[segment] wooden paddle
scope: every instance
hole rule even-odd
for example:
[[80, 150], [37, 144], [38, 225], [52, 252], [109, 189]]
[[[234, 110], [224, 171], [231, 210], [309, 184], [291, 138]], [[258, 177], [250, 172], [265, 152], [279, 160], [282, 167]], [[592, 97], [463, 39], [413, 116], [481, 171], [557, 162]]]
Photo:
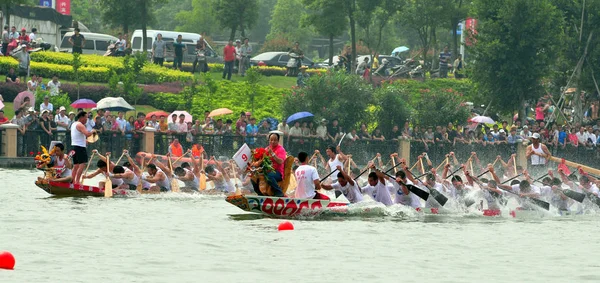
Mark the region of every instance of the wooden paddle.
[[395, 158], [393, 155], [392, 158], [391, 157], [393, 167], [392, 168], [394, 169], [394, 173], [397, 173]]
[[106, 160], [107, 160], [106, 164], [107, 176], [105, 181], [104, 190], [104, 196], [107, 198], [111, 198], [113, 195], [112, 185], [112, 181], [109, 176], [111, 174], [110, 167], [110, 153], [106, 153]]
[[119, 165], [119, 163], [124, 155], [125, 155], [125, 152], [123, 152], [115, 164], [118, 165]]
[[[201, 191], [206, 190], [207, 186], [207, 182], [206, 180], [207, 178], [205, 173], [201, 172], [200, 175], [199, 186], [199, 190]], [[205, 170], [203, 169], [205, 168], [200, 168], [201, 171]], [[203, 163], [202, 159], [201, 162]], [[203, 156], [199, 157], [202, 158], [202, 157]]]
[[145, 159], [145, 157], [142, 157], [141, 167], [140, 169], [141, 173], [139, 177], [139, 181], [137, 187], [136, 186], [136, 190], [138, 193], [142, 193], [142, 188], [143, 190], [142, 183], [143, 183], [142, 178], [143, 171]]
[[172, 192], [180, 192], [178, 180], [175, 177], [174, 170], [173, 172], [172, 162], [170, 156], [168, 156], [168, 161], [171, 173], [172, 176], [168, 176], [170, 177], [170, 181], [171, 187]]
[[513, 162], [514, 174], [517, 175], [517, 168], [515, 155], [512, 156]]
[[89, 159], [88, 164], [84, 172], [82, 172], [79, 179], [79, 183], [82, 184], [83, 176], [86, 175], [91, 163], [91, 161], [92, 161], [95, 154], [95, 153], [94, 151], [90, 157], [90, 161]]

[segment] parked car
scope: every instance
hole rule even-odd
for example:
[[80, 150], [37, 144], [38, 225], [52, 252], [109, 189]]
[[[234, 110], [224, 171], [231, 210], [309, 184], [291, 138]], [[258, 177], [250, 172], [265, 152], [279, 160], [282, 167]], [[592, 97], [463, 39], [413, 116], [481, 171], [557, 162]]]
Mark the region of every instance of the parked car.
[[383, 63], [382, 62], [384, 58], [385, 59], [389, 61], [389, 68], [392, 68], [398, 66], [403, 65], [403, 61], [402, 58], [396, 56], [384, 55], [380, 55], [378, 56], [379, 64]]
[[[251, 66], [257, 66], [259, 62], [263, 62], [267, 66], [287, 67], [286, 66], [290, 58], [287, 52], [265, 52], [251, 58], [250, 61]], [[312, 68], [316, 67], [313, 61], [308, 57], [304, 57], [302, 61], [302, 65]]]

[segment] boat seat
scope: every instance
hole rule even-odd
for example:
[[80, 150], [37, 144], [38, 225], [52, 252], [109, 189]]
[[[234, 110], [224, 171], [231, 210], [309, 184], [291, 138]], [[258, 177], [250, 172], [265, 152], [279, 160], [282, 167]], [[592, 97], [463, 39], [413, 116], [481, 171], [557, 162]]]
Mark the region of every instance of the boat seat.
[[293, 156], [289, 155], [285, 158], [284, 165], [284, 176], [282, 176], [282, 181], [278, 182], [279, 187], [281, 188], [285, 195], [287, 191], [290, 184], [291, 176], [293, 173], [292, 169], [294, 162], [295, 158]]

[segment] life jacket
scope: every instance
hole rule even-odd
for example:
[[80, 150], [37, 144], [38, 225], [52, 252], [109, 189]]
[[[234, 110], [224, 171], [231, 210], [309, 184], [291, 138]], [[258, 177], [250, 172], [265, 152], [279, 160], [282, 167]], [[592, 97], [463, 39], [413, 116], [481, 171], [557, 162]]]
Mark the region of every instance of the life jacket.
[[203, 147], [201, 145], [197, 145], [197, 144], [193, 146], [192, 151], [192, 156], [196, 157], [200, 157], [204, 151]]
[[175, 146], [172, 144], [171, 143], [170, 147], [172, 155], [172, 156], [177, 157], [179, 157], [183, 155], [183, 149], [181, 145], [181, 143], [179, 146]]

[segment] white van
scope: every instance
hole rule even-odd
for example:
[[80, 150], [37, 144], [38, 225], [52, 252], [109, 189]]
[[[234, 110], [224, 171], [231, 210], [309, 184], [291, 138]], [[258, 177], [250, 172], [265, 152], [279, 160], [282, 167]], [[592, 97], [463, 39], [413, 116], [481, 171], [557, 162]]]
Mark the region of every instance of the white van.
[[[151, 30], [147, 30], [147, 35], [146, 39], [147, 43], [147, 52], [151, 53], [153, 43], [159, 34], [161, 34], [164, 41], [167, 42], [167, 55], [165, 59], [166, 62], [172, 62], [174, 55], [172, 43], [177, 39], [178, 35], [182, 35], [182, 42], [186, 44], [187, 49], [182, 62], [193, 63], [196, 57], [195, 50], [196, 41], [201, 38], [201, 35], [196, 33], [179, 32], [173, 31]], [[142, 46], [142, 30], [140, 29], [134, 31], [131, 37], [132, 49], [133, 52], [139, 52], [143, 51]], [[209, 63], [222, 61], [217, 55], [207, 41], [206, 44], [209, 49], [207, 60]]]
[[[83, 47], [83, 54], [95, 54], [104, 55], [106, 52], [110, 44], [115, 42], [119, 39], [111, 35], [95, 33], [80, 32], [80, 34], [84, 36], [85, 39], [85, 43]], [[69, 39], [75, 32], [67, 32], [63, 37], [60, 47], [59, 51], [71, 53], [72, 51], [72, 46], [69, 41]]]

